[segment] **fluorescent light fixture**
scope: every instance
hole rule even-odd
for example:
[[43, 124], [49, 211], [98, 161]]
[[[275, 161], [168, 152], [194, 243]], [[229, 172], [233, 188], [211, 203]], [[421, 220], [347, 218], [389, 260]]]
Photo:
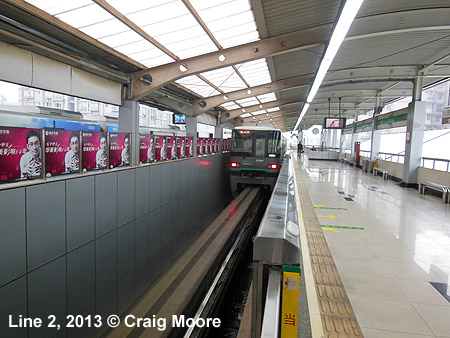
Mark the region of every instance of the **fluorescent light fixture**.
[[311, 103], [315, 96], [329, 68], [341, 45], [357, 13], [362, 4], [363, 0], [346, 0], [344, 7], [338, 19], [338, 21], [332, 33], [329, 45], [328, 45], [321, 63], [314, 79], [314, 81], [309, 93], [305, 104], [294, 129], [295, 131], [309, 106], [309, 103]]

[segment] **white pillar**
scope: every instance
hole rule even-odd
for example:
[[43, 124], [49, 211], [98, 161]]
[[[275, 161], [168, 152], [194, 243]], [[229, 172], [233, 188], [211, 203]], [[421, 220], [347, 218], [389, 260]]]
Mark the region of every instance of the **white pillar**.
[[131, 156], [130, 165], [139, 165], [139, 146], [140, 142], [139, 135], [139, 104], [135, 101], [123, 101], [122, 105], [119, 108], [119, 132], [130, 133], [131, 139]]

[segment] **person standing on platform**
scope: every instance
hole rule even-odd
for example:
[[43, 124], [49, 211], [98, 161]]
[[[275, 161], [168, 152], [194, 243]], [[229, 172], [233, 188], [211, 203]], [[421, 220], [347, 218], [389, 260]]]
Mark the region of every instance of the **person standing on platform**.
[[300, 157], [301, 153], [303, 153], [303, 146], [300, 140], [297, 147], [297, 153]]

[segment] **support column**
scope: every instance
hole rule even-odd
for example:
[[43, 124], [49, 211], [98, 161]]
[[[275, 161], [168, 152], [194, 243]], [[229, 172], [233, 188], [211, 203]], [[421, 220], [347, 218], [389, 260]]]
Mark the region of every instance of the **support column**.
[[426, 107], [426, 102], [421, 101], [422, 97], [423, 81], [422, 72], [419, 71], [414, 83], [413, 94], [413, 100], [408, 107], [408, 114], [406, 135], [405, 154], [403, 178], [399, 186], [407, 187], [411, 186], [415, 187], [418, 183], [418, 169], [421, 165], [422, 151], [425, 127]]
[[214, 136], [215, 138], [219, 138], [219, 151], [222, 152], [223, 148], [223, 124], [217, 124], [215, 127]]
[[350, 159], [352, 164], [355, 164], [355, 157], [356, 159], [355, 152], [355, 147], [354, 143], [357, 142], [356, 128], [356, 124], [358, 120], [359, 110], [359, 109], [356, 105], [355, 108], [355, 114], [354, 121], [352, 125], [351, 141], [351, 154]]
[[193, 148], [194, 146], [193, 152], [193, 156], [197, 156], [197, 142], [198, 138], [197, 133], [197, 117], [191, 117], [187, 116], [186, 119], [186, 136], [189, 137], [193, 137]]
[[376, 99], [376, 103], [374, 108], [373, 123], [371, 137], [371, 144], [370, 161], [371, 167], [376, 160], [378, 156], [380, 148], [381, 136], [381, 131], [377, 130], [377, 128], [378, 114], [382, 111], [381, 96], [377, 95]]
[[123, 101], [122, 105], [119, 108], [119, 132], [131, 133], [131, 154], [130, 165], [134, 166], [139, 164], [139, 145], [140, 141], [139, 134], [139, 104], [135, 101]]

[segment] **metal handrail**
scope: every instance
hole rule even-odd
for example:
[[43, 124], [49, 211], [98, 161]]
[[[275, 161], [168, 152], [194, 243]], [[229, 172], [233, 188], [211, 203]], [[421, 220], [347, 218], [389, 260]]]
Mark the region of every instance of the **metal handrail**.
[[[380, 158], [382, 160], [393, 162], [394, 157], [397, 157], [397, 161], [394, 161], [397, 163], [404, 163], [404, 160], [405, 155], [400, 153], [394, 154], [396, 153], [391, 153], [379, 152], [378, 155]], [[400, 162], [400, 158], [404, 159], [403, 160], [402, 162]], [[380, 155], [384, 155], [384, 159], [383, 157], [382, 159]]]
[[[450, 159], [433, 158], [429, 157], [422, 157], [422, 167], [436, 170], [440, 170], [442, 169], [436, 169], [436, 162], [447, 162], [446, 169], [441, 171], [445, 171], [449, 172], [450, 166]], [[432, 161], [432, 166], [431, 168], [425, 165], [425, 161]]]

